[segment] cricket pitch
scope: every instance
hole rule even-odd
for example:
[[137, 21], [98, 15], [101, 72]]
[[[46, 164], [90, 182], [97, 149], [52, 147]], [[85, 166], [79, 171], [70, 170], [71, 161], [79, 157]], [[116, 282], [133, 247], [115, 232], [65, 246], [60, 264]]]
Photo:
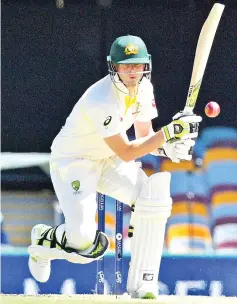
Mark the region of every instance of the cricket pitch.
[[35, 296], [17, 295], [6, 295], [0, 294], [0, 303], [3, 304], [49, 304], [53, 303], [66, 304], [115, 304], [148, 304], [146, 303], [155, 304], [232, 304], [237, 303], [237, 297], [216, 297], [194, 296], [161, 296], [156, 300], [149, 300], [131, 299], [127, 296], [118, 296], [118, 297], [110, 295], [75, 295], [71, 296], [61, 295], [39, 295]]

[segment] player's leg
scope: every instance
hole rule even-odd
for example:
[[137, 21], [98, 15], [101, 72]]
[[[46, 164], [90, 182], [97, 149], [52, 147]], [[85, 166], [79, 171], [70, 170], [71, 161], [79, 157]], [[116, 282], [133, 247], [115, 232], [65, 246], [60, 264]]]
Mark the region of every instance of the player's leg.
[[109, 245], [108, 240], [105, 234], [96, 230], [97, 226], [95, 220], [95, 216], [97, 207], [96, 200], [96, 186], [98, 179], [100, 167], [95, 162], [84, 160], [64, 160], [60, 161], [51, 161], [51, 176], [56, 193], [65, 218], [65, 223], [57, 227], [51, 227], [43, 225], [36, 225], [32, 230], [32, 244], [28, 249], [30, 254], [29, 267], [33, 276], [39, 281], [44, 282], [48, 280], [50, 273], [50, 261], [53, 259], [66, 259], [71, 262], [76, 263], [89, 263], [103, 256]]
[[148, 178], [144, 171], [140, 168], [140, 164], [133, 161], [129, 162], [123, 162], [119, 157], [114, 157], [109, 159], [105, 162], [99, 182], [97, 186], [97, 191], [104, 194], [112, 197], [117, 200], [130, 206], [134, 204], [140, 193], [142, 187]]
[[168, 217], [170, 216], [172, 204], [172, 200], [170, 196], [170, 173], [166, 172], [157, 173], [149, 177], [147, 181], [143, 186], [140, 194], [135, 204], [135, 209], [131, 219], [131, 224], [134, 228], [133, 235], [131, 239], [131, 260], [128, 277], [127, 286], [128, 291], [133, 298], [157, 298], [158, 292], [158, 277], [165, 233], [165, 228]]
[[98, 185], [99, 191], [129, 205], [135, 204], [135, 208], [131, 220], [131, 224], [134, 228], [133, 235], [131, 239], [131, 262], [128, 277], [127, 288], [132, 297], [145, 298], [156, 298], [158, 293], [158, 276], [163, 246], [166, 222], [170, 214], [172, 202], [170, 195], [170, 175], [168, 172], [162, 173], [158, 173], [148, 178], [143, 171], [133, 162], [125, 163], [115, 157], [111, 165], [106, 165]]

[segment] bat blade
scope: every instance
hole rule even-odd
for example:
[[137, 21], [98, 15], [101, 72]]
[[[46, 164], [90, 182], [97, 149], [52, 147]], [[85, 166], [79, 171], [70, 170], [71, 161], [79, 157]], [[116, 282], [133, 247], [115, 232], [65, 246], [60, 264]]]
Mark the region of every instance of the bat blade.
[[202, 81], [208, 59], [215, 35], [218, 26], [225, 6], [219, 3], [215, 3], [210, 12], [201, 30], [198, 41], [196, 49], [193, 67], [191, 79], [189, 87], [188, 94], [184, 111], [186, 113], [192, 113], [196, 103], [199, 91]]

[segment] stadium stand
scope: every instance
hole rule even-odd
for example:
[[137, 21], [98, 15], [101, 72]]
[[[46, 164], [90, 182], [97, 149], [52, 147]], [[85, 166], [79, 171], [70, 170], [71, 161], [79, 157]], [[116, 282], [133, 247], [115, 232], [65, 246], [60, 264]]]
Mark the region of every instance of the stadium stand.
[[9, 238], [7, 232], [5, 231], [4, 218], [2, 213], [0, 210], [0, 242], [1, 246], [3, 246], [10, 245]]
[[[199, 169], [195, 169], [194, 163], [183, 162], [183, 163], [173, 165], [172, 163], [167, 160], [165, 162], [161, 167], [164, 172], [168, 167], [171, 172], [171, 194], [173, 201], [172, 212], [170, 217], [168, 220], [166, 230], [166, 247], [169, 253], [180, 253], [178, 254], [191, 253], [210, 252], [212, 249], [212, 242], [209, 222], [208, 191], [203, 178], [203, 171]], [[185, 170], [188, 166], [192, 170]]]
[[237, 131], [230, 128], [221, 128], [220, 136], [217, 137], [215, 131], [210, 129], [204, 134], [207, 139], [209, 139], [209, 143], [204, 158], [204, 166], [206, 174], [206, 180], [209, 190], [209, 198], [211, 202], [210, 211], [210, 218], [212, 230], [214, 251], [219, 254], [237, 254]]

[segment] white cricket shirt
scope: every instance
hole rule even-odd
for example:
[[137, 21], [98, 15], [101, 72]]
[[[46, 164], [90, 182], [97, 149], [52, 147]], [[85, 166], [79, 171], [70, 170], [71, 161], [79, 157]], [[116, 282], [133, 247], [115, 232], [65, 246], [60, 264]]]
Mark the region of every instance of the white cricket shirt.
[[[129, 99], [129, 95], [119, 91], [112, 82], [109, 75], [97, 82], [90, 87], [78, 101], [67, 119], [65, 124], [52, 143], [51, 149], [53, 158], [70, 157], [88, 158], [94, 160], [107, 158], [116, 155], [108, 146], [103, 139], [121, 133], [125, 133], [133, 124], [135, 120], [145, 122], [157, 117], [157, 111], [154, 99], [153, 91], [153, 87], [150, 81], [144, 76], [138, 88], [138, 93], [135, 102], [129, 106], [125, 104]], [[126, 88], [121, 82], [116, 85], [124, 91], [128, 92]]]

